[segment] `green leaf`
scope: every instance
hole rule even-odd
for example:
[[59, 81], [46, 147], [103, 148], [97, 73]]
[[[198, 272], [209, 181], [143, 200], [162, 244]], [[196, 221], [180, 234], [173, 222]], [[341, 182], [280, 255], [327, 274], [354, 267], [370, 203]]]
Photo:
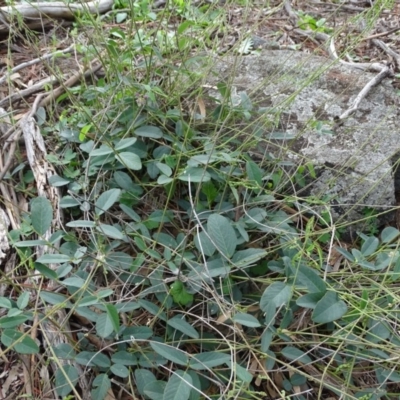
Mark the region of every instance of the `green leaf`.
[[159, 139], [163, 137], [163, 133], [161, 129], [157, 127], [153, 126], [147, 126], [149, 125], [145, 126], [142, 126], [135, 130], [134, 133], [139, 136], [144, 137]]
[[379, 368], [379, 372], [382, 377], [386, 380], [397, 383], [400, 383], [400, 373], [394, 370], [388, 370], [381, 368]]
[[189, 365], [191, 369], [198, 370], [208, 370], [220, 365], [230, 363], [231, 359], [230, 355], [213, 351], [209, 352], [206, 352], [193, 355], [190, 361]]
[[39, 352], [39, 348], [35, 341], [29, 336], [25, 335], [18, 331], [11, 329], [5, 329], [2, 333], [1, 337], [1, 341], [4, 346], [12, 348], [19, 354], [35, 354]]
[[112, 373], [119, 377], [123, 378], [127, 378], [129, 375], [129, 369], [123, 365], [117, 364], [113, 364], [110, 369]]
[[73, 277], [66, 278], [66, 279], [62, 281], [63, 285], [67, 286], [80, 288], [84, 287], [86, 282], [85, 281], [84, 279], [76, 276], [71, 276]]
[[110, 321], [111, 322], [115, 333], [118, 333], [120, 329], [119, 317], [118, 312], [116, 308], [113, 304], [106, 304], [105, 306], [107, 315]]
[[347, 307], [344, 301], [338, 299], [338, 295], [336, 293], [328, 291], [324, 296], [317, 304], [312, 314], [312, 321], [318, 323], [326, 323], [334, 321], [342, 317], [347, 311]]
[[94, 380], [92, 384], [95, 389], [92, 389], [91, 393], [92, 399], [102, 400], [106, 397], [108, 392], [111, 387], [111, 383], [110, 380], [106, 374], [99, 374]]
[[161, 174], [157, 179], [157, 183], [160, 185], [165, 185], [171, 183], [174, 179], [170, 177], [164, 176], [166, 175]]
[[156, 353], [160, 355], [168, 360], [180, 365], [186, 366], [188, 363], [188, 357], [186, 353], [172, 346], [167, 345], [162, 343], [154, 342], [155, 341], [151, 342], [150, 341], [150, 345]]
[[52, 280], [57, 280], [58, 278], [58, 276], [56, 272], [42, 264], [35, 262], [34, 265], [35, 270], [45, 277]]
[[102, 144], [98, 149], [91, 150], [89, 154], [91, 157], [98, 156], [102, 156], [114, 153], [114, 151], [110, 146]]
[[27, 320], [29, 319], [28, 316], [21, 314], [22, 315], [11, 316], [13, 317], [8, 316], [2, 317], [0, 319], [0, 328], [6, 329], [13, 328], [19, 326]]
[[237, 239], [235, 231], [232, 226], [232, 222], [225, 217], [218, 214], [211, 214], [208, 219], [207, 227], [207, 231], [209, 236], [211, 240], [220, 252], [227, 258], [231, 258], [235, 251], [237, 244]]
[[58, 395], [63, 398], [67, 396], [73, 389], [76, 385], [79, 379], [79, 375], [76, 368], [71, 365], [63, 365], [55, 371], [55, 382], [56, 390]]
[[200, 400], [200, 395], [202, 392], [201, 382], [200, 381], [199, 374], [194, 371], [190, 370], [186, 372], [191, 376], [193, 384], [193, 389], [190, 394], [189, 400]]
[[168, 320], [167, 324], [177, 330], [178, 330], [183, 333], [189, 337], [193, 339], [199, 339], [199, 334], [189, 323], [179, 316], [178, 315]]
[[52, 206], [50, 202], [47, 198], [43, 197], [37, 197], [31, 201], [31, 222], [34, 229], [38, 234], [43, 236], [50, 227], [53, 219], [53, 211]]
[[70, 344], [65, 343], [61, 343], [55, 347], [54, 348], [55, 355], [60, 358], [62, 358], [68, 360], [72, 360], [76, 357], [76, 353], [74, 349]]
[[128, 137], [129, 138], [124, 138], [119, 141], [115, 146], [115, 150], [118, 151], [131, 146], [137, 142], [137, 138], [131, 137], [130, 138]]
[[238, 313], [233, 317], [233, 321], [242, 325], [253, 328], [260, 327], [261, 325], [257, 319], [253, 316], [249, 314], [245, 313]]
[[292, 266], [290, 266], [292, 273], [296, 278], [294, 285], [297, 286], [303, 286], [307, 288], [309, 292], [314, 293], [326, 293], [326, 285], [322, 278], [318, 274], [315, 270], [305, 265], [299, 265], [297, 269]]
[[306, 308], [314, 309], [325, 293], [321, 292], [317, 293], [311, 293], [304, 295], [300, 297], [296, 300], [296, 304], [301, 307]]
[[240, 268], [247, 267], [253, 265], [258, 261], [263, 258], [268, 254], [265, 250], [252, 248], [249, 248], [249, 249], [237, 251], [232, 258], [232, 263], [236, 266]]
[[373, 254], [377, 249], [379, 245], [379, 240], [375, 237], [368, 237], [368, 238], [363, 244], [361, 248], [361, 252], [364, 257], [367, 257]]
[[279, 307], [283, 305], [288, 303], [292, 295], [292, 287], [289, 285], [282, 282], [274, 282], [265, 290], [261, 298], [260, 302], [260, 306], [261, 310], [265, 312], [267, 308], [268, 303], [272, 303], [275, 307]]
[[149, 397], [152, 400], [159, 400], [163, 398], [163, 396], [166, 386], [166, 382], [160, 381], [155, 381], [149, 383], [145, 385], [144, 392], [145, 396]]
[[131, 353], [130, 353], [126, 351], [118, 351], [111, 356], [111, 360], [113, 363], [122, 365], [127, 366], [132, 366], [137, 365], [137, 357]]
[[29, 292], [23, 292], [19, 297], [17, 301], [17, 305], [20, 310], [22, 310], [28, 305], [29, 301], [29, 296], [30, 298]]
[[144, 394], [144, 389], [146, 385], [151, 383], [157, 381], [156, 377], [155, 376], [151, 371], [144, 369], [136, 369], [134, 372], [135, 382], [136, 380], [136, 386], [139, 394], [143, 396]]
[[193, 294], [188, 293], [184, 285], [181, 281], [177, 280], [170, 287], [170, 293], [173, 298], [174, 301], [178, 304], [185, 306], [189, 304], [193, 301], [194, 297]]
[[163, 396], [163, 400], [188, 400], [191, 392], [193, 383], [190, 375], [186, 372], [179, 370], [177, 370], [170, 378], [165, 388]]
[[163, 163], [159, 162], [157, 163], [156, 164], [157, 168], [166, 176], [169, 177], [171, 176], [173, 171], [172, 170], [169, 166]]
[[113, 321], [111, 319], [108, 314], [104, 313], [100, 314], [96, 322], [96, 331], [99, 336], [103, 338], [107, 337], [113, 333], [114, 329]]
[[200, 253], [210, 257], [215, 253], [216, 249], [216, 248], [210, 239], [205, 232], [199, 232], [199, 234], [196, 234], [194, 238], [194, 243], [197, 249]]
[[37, 259], [37, 262], [44, 264], [50, 264], [54, 263], [59, 264], [64, 263], [70, 261], [70, 257], [68, 255], [60, 254], [45, 254], [42, 256], [38, 258], [40, 259]]
[[263, 175], [262, 171], [255, 162], [251, 161], [247, 161], [246, 166], [246, 170], [248, 179], [252, 181], [258, 185], [260, 188], [262, 185], [262, 179]]
[[70, 183], [70, 180], [65, 179], [57, 175], [53, 175], [47, 180], [49, 180], [49, 184], [54, 187], [59, 187], [64, 186]]
[[107, 191], [102, 193], [97, 200], [95, 204], [95, 213], [99, 216], [101, 215], [111, 207], [112, 207], [119, 198], [121, 194], [121, 190], [119, 189], [111, 189]]
[[274, 333], [271, 328], [266, 328], [261, 336], [261, 351], [265, 353], [268, 351], [274, 335]]
[[75, 199], [71, 196], [65, 196], [61, 199], [59, 204], [61, 208], [66, 208], [78, 206], [80, 205], [80, 202], [76, 199]]
[[96, 224], [94, 221], [84, 220], [75, 220], [77, 221], [72, 221], [67, 223], [66, 226], [70, 227], [89, 228], [93, 228], [97, 225]]
[[369, 328], [365, 337], [365, 340], [370, 343], [379, 343], [389, 338], [392, 333], [392, 331], [386, 322], [377, 320], [369, 317], [367, 326]]
[[21, 241], [14, 243], [14, 246], [17, 247], [27, 247], [42, 246], [48, 244], [48, 242], [44, 240], [29, 240], [25, 241]]
[[122, 152], [118, 154], [117, 153], [116, 157], [119, 162], [120, 162], [129, 169], [134, 170], [140, 170], [142, 169], [142, 165], [140, 157], [136, 154], [132, 152]]
[[140, 305], [142, 307], [150, 313], [160, 319], [166, 322], [167, 318], [165, 312], [162, 311], [158, 305], [151, 302], [143, 299], [139, 299], [138, 302]]
[[281, 350], [282, 355], [286, 357], [288, 359], [294, 361], [299, 361], [305, 364], [310, 364], [312, 363], [312, 359], [302, 351], [299, 349], [295, 347], [291, 346], [287, 346]]
[[120, 230], [113, 226], [101, 223], [96, 227], [96, 230], [111, 238], [116, 239], [122, 240], [125, 236], [124, 235]]
[[391, 242], [395, 239], [400, 235], [400, 231], [393, 227], [385, 227], [381, 233], [381, 238], [383, 243], [387, 243]]
[[136, 222], [140, 222], [141, 221], [141, 217], [131, 208], [123, 204], [119, 204], [119, 206], [125, 214], [127, 214], [132, 220]]
[[0, 297], [0, 308], [1, 308], [11, 309], [12, 308], [12, 304], [10, 300], [9, 299], [4, 297]]
[[230, 362], [226, 364], [235, 372], [235, 374], [237, 379], [247, 383], [249, 383], [253, 380], [253, 376], [247, 369], [243, 367], [239, 364], [235, 362], [232, 367], [232, 363]]
[[67, 307], [73, 306], [72, 305], [67, 299], [64, 295], [56, 293], [44, 291], [40, 291], [40, 297], [45, 303], [55, 305], [62, 305], [64, 302]]
[[187, 182], [196, 183], [205, 182], [210, 181], [211, 177], [209, 173], [204, 169], [199, 167], [189, 167], [184, 170], [178, 177], [179, 180]]

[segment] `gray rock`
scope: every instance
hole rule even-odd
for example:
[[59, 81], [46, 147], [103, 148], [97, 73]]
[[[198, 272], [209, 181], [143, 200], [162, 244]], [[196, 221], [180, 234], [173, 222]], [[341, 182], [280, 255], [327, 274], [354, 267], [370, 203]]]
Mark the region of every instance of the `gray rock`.
[[[254, 108], [266, 108], [256, 123], [264, 132], [264, 149], [281, 160], [291, 160], [297, 163], [312, 162], [319, 170], [318, 178], [311, 183], [308, 194], [329, 200], [332, 205], [331, 211], [336, 223], [353, 223], [363, 218], [363, 208], [372, 206], [384, 214], [391, 210], [395, 202], [395, 186], [393, 174], [393, 160], [397, 161], [400, 150], [399, 100], [390, 78], [375, 87], [361, 103], [358, 110], [339, 127], [335, 127], [334, 119], [350, 107], [361, 90], [376, 74], [354, 69], [325, 58], [298, 52], [280, 50], [263, 51], [260, 55], [215, 58], [211, 67], [212, 73], [207, 75], [208, 86], [223, 81], [232, 86], [232, 102], [239, 103], [244, 92], [251, 100]], [[278, 130], [296, 138], [282, 143], [270, 140], [272, 132]], [[255, 121], [247, 122], [247, 134], [254, 132]], [[218, 92], [209, 88], [208, 93], [217, 98]], [[389, 212], [385, 220], [393, 217]]]

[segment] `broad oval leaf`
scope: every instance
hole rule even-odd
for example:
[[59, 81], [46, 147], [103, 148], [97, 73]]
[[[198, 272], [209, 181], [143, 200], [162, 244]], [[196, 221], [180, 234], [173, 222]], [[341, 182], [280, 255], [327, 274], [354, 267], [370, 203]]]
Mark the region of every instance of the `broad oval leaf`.
[[234, 263], [237, 267], [241, 268], [250, 266], [266, 256], [268, 253], [264, 250], [262, 249], [250, 248], [249, 249], [241, 250], [236, 252], [232, 258], [232, 263]]
[[367, 257], [373, 254], [377, 249], [379, 245], [379, 240], [375, 237], [371, 236], [373, 237], [368, 237], [368, 238], [363, 244], [361, 248], [361, 252], [364, 257]]
[[305, 364], [311, 364], [312, 360], [309, 356], [299, 349], [293, 346], [287, 346], [281, 350], [282, 355], [286, 357], [288, 359], [294, 361], [299, 361]]
[[134, 131], [136, 135], [143, 137], [158, 139], [163, 137], [163, 133], [161, 129], [157, 127], [153, 126], [146, 125], [138, 128]]
[[178, 179], [182, 181], [189, 182], [189, 181], [195, 183], [206, 182], [210, 181], [211, 177], [209, 173], [204, 169], [199, 167], [189, 167], [184, 170], [178, 177]]
[[400, 234], [400, 231], [397, 229], [393, 227], [385, 227], [381, 233], [381, 238], [383, 243], [388, 243], [392, 241], [397, 238]]
[[275, 307], [279, 307], [283, 305], [288, 303], [292, 295], [292, 287], [282, 282], [274, 282], [265, 290], [261, 298], [260, 302], [260, 306], [261, 310], [266, 311], [268, 303], [273, 303]]
[[245, 313], [238, 313], [233, 317], [233, 321], [242, 325], [253, 328], [258, 327], [262, 326], [261, 325], [257, 319], [253, 316], [249, 314]]
[[113, 364], [110, 368], [111, 372], [115, 375], [122, 378], [127, 378], [129, 375], [129, 369], [123, 365], [117, 364]]
[[70, 180], [65, 179], [57, 175], [52, 175], [54, 176], [49, 177], [49, 184], [54, 187], [59, 187], [64, 186], [70, 183]]
[[77, 383], [79, 379], [79, 375], [76, 368], [71, 365], [62, 365], [61, 368], [58, 368], [55, 373], [55, 384], [57, 393], [60, 397], [65, 398], [73, 389]]
[[121, 190], [119, 189], [111, 189], [107, 191], [102, 193], [97, 200], [95, 204], [95, 212], [98, 216], [102, 214], [115, 204], [115, 203], [119, 198], [121, 194]]
[[118, 154], [117, 153], [116, 157], [119, 161], [129, 169], [134, 170], [140, 170], [142, 169], [142, 165], [140, 157], [136, 154], [132, 152], [122, 152]]
[[114, 329], [114, 324], [112, 320], [108, 314], [102, 313], [104, 314], [99, 315], [99, 316], [96, 323], [96, 332], [101, 338], [105, 338], [109, 336], [113, 333]]
[[35, 341], [31, 337], [16, 330], [12, 329], [5, 329], [1, 336], [1, 341], [4, 346], [12, 348], [19, 354], [35, 354], [39, 352], [39, 348]]
[[44, 235], [51, 225], [53, 217], [53, 211], [52, 206], [50, 202], [47, 198], [43, 197], [38, 197], [33, 199], [31, 203], [31, 219], [32, 225], [36, 232], [40, 235]]
[[20, 325], [30, 318], [28, 318], [28, 316], [21, 314], [22, 315], [18, 315], [10, 317], [6, 316], [0, 318], [0, 328], [5, 329], [14, 328]]
[[91, 398], [94, 399], [105, 399], [109, 390], [111, 387], [111, 382], [107, 375], [108, 374], [99, 374], [94, 380], [92, 384], [95, 388], [91, 390]]
[[246, 168], [247, 176], [249, 180], [254, 182], [255, 183], [260, 187], [262, 186], [262, 181], [263, 173], [262, 171], [254, 161], [247, 161], [246, 166]]
[[122, 240], [125, 237], [123, 233], [115, 227], [107, 224], [104, 224], [100, 223], [96, 228], [96, 230], [111, 238], [116, 239]]
[[37, 262], [44, 264], [59, 263], [64, 263], [69, 261], [70, 259], [71, 258], [67, 255], [63, 254], [45, 254], [42, 256], [38, 258], [40, 259], [37, 259]]
[[115, 146], [115, 150], [117, 150], [118, 151], [128, 147], [131, 146], [136, 143], [137, 139], [132, 137], [130, 138], [125, 138], [120, 140]]
[[198, 339], [199, 337], [199, 333], [186, 321], [179, 316], [176, 316], [168, 320], [167, 324], [177, 330], [178, 330], [183, 333], [189, 337], [194, 339]]
[[140, 395], [144, 395], [144, 389], [146, 385], [156, 381], [157, 380], [155, 376], [151, 371], [144, 369], [136, 369], [134, 373], [136, 384], [137, 389]]
[[110, 146], [106, 145], [101, 145], [100, 148], [92, 150], [89, 154], [91, 157], [96, 156], [101, 156], [110, 154], [114, 152], [114, 151]]
[[324, 296], [317, 304], [312, 314], [312, 321], [319, 323], [326, 323], [334, 321], [342, 317], [347, 311], [347, 307], [344, 301], [338, 299], [338, 295], [336, 293], [328, 291]]
[[292, 266], [290, 266], [293, 274], [296, 278], [294, 285], [296, 286], [300, 285], [306, 287], [310, 293], [326, 293], [326, 285], [322, 278], [318, 274], [315, 270], [305, 265], [300, 265], [296, 269]]
[[183, 351], [176, 348], [172, 346], [161, 343], [155, 342], [150, 342], [150, 345], [156, 353], [160, 355], [168, 360], [180, 365], [186, 366], [188, 363], [188, 358], [187, 354]]
[[199, 232], [194, 238], [194, 243], [197, 249], [200, 253], [210, 257], [215, 253], [216, 249], [216, 248], [213, 243], [210, 239], [205, 232]]
[[213, 243], [222, 254], [227, 258], [231, 258], [235, 251], [237, 244], [237, 239], [235, 231], [230, 220], [218, 214], [211, 214], [208, 219], [207, 227], [207, 231], [210, 238]]
[[229, 363], [231, 360], [231, 356], [227, 354], [221, 353], [214, 351], [206, 352], [193, 355], [191, 359], [189, 365], [191, 369], [198, 370], [208, 370], [214, 367]]
[[163, 381], [158, 380], [145, 384], [144, 392], [145, 396], [146, 396], [152, 400], [159, 400], [163, 398], [163, 396], [167, 383]]
[[181, 370], [177, 370], [170, 378], [165, 388], [163, 396], [163, 400], [188, 400], [191, 392], [193, 383], [190, 374]]

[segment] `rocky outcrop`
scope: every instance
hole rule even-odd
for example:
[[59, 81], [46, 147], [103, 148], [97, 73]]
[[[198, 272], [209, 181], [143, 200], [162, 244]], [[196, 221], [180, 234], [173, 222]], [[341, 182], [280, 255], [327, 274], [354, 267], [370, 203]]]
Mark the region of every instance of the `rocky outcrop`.
[[[245, 134], [250, 135], [262, 131], [262, 141], [265, 152], [271, 152], [277, 162], [292, 161], [296, 163], [312, 163], [318, 170], [318, 178], [312, 181], [308, 193], [332, 204], [331, 211], [337, 223], [352, 223], [363, 218], [365, 207], [373, 207], [387, 216], [395, 203], [395, 181], [393, 173], [400, 149], [400, 138], [399, 97], [392, 83], [395, 78], [386, 79], [372, 90], [361, 102], [357, 111], [340, 125], [335, 123], [335, 119], [352, 106], [355, 98], [363, 88], [376, 74], [348, 67], [328, 59], [298, 52], [277, 50], [264, 52], [259, 55], [235, 57], [222, 57], [214, 60], [207, 82], [211, 86], [224, 81], [232, 90], [232, 101], [237, 104], [248, 96], [254, 110], [259, 110], [257, 117], [248, 122]], [[288, 140], [277, 142], [273, 140], [277, 131]], [[208, 94], [218, 98], [218, 92], [208, 88]]]

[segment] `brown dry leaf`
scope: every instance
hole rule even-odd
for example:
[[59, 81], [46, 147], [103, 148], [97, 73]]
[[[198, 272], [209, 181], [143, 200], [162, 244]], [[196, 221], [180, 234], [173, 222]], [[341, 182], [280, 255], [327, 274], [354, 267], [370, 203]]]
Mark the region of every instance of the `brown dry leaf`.
[[217, 320], [216, 319], [216, 323], [217, 325], [224, 324], [228, 319], [229, 321], [232, 317], [232, 316], [230, 312], [229, 313], [225, 313], [219, 316]]
[[2, 395], [2, 398], [5, 398], [7, 395], [11, 386], [12, 386], [15, 381], [20, 380], [22, 379], [23, 375], [23, 373], [20, 367], [20, 365], [16, 364], [14, 365], [13, 365], [9, 371], [8, 377], [6, 379], [2, 386], [0, 394]]
[[204, 100], [200, 97], [197, 100], [197, 104], [199, 109], [202, 120], [204, 120], [206, 116], [206, 108]]

